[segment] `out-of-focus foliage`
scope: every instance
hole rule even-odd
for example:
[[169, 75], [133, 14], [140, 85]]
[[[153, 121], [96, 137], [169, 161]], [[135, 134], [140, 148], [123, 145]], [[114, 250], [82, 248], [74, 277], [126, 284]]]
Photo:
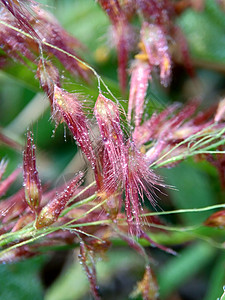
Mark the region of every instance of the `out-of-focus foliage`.
[[[86, 167], [85, 163], [70, 135], [60, 126], [52, 138], [52, 132], [55, 126], [50, 120], [50, 109], [32, 70], [12, 61], [0, 74], [0, 126], [5, 134], [18, 143], [18, 148], [14, 151], [4, 144], [0, 145], [0, 157], [9, 160], [6, 176], [23, 163], [21, 152], [25, 144], [25, 135], [27, 128], [31, 123], [37, 146], [37, 162], [40, 176], [44, 182], [54, 179], [56, 186], [70, 178], [70, 173]], [[180, 254], [174, 258], [157, 250], [152, 251], [154, 269], [158, 280], [160, 298], [169, 300], [196, 299], [212, 300], [222, 296], [222, 288], [225, 283], [224, 228], [212, 228], [201, 225], [214, 211], [210, 210], [206, 211], [196, 210], [196, 212], [187, 212], [164, 215], [165, 225], [161, 232], [153, 233], [151, 237], [156, 242], [174, 247]], [[196, 74], [196, 78], [190, 78], [180, 60], [173, 65], [171, 88], [164, 89], [154, 79], [147, 91], [148, 102], [144, 117], [146, 120], [156, 108], [158, 113], [175, 100], [185, 102], [190, 97], [199, 97], [202, 101], [202, 107], [207, 107], [217, 103], [224, 94], [225, 79], [224, 75], [225, 65], [225, 13], [216, 1], [206, 0], [203, 11], [195, 11], [191, 8], [185, 11], [177, 21], [187, 39], [193, 64]], [[80, 299], [89, 299], [89, 286], [86, 278], [81, 272], [81, 267], [74, 254], [66, 250], [61, 264], [52, 258], [57, 247], [50, 247], [50, 254], [8, 265], [0, 265], [1, 282], [0, 287], [0, 298], [4, 300], [19, 299], [71, 300]], [[127, 110], [127, 94], [122, 98], [118, 84], [116, 68], [117, 63], [116, 52], [111, 48], [107, 33], [109, 22], [107, 17], [94, 0], [48, 0], [39, 2], [45, 4], [44, 8], [51, 11], [65, 29], [81, 41], [86, 47], [81, 56], [96, 69], [103, 77], [113, 94], [120, 99]], [[166, 211], [207, 207], [223, 203], [225, 194], [221, 187], [216, 169], [208, 163], [195, 161], [191, 158], [171, 169], [164, 169], [159, 171], [166, 183], [176, 188], [162, 191], [168, 196], [160, 195], [158, 201], [159, 207]], [[99, 258], [97, 269], [104, 299], [122, 299], [132, 293], [136, 282], [141, 280], [144, 272], [144, 262], [123, 242], [115, 237], [110, 253], [106, 255], [106, 260]], [[95, 82], [89, 85], [81, 81], [77, 82], [69, 72], [63, 69], [61, 76], [66, 90], [80, 92], [88, 105], [93, 107], [98, 95]], [[21, 176], [7, 195], [13, 194], [22, 181]], [[59, 265], [55, 273], [52, 264]], [[53, 279], [50, 283], [45, 280], [48, 276]]]

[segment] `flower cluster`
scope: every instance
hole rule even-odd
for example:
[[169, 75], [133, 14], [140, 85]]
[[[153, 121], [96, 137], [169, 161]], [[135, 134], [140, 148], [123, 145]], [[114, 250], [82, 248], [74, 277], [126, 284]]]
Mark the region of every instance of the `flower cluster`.
[[[90, 73], [81, 64], [72, 58], [72, 56], [78, 56], [74, 49], [84, 49], [84, 46], [75, 38], [70, 35], [62, 28], [58, 22], [50, 13], [42, 9], [35, 1], [29, 1], [29, 7], [21, 1], [6, 1], [2, 0], [0, 8], [1, 19], [0, 32], [0, 39], [3, 46], [3, 50], [7, 55], [13, 59], [26, 64], [30, 61], [36, 65], [38, 61], [38, 57], [42, 57], [46, 53], [51, 56], [54, 55], [62, 64], [65, 68], [73, 74], [79, 76], [89, 82]], [[65, 53], [72, 54], [69, 56]], [[13, 30], [17, 27], [17, 31]]]
[[[37, 80], [49, 99], [52, 117], [57, 126], [62, 123], [67, 126], [78, 147], [80, 148], [93, 172], [94, 183], [87, 187], [83, 184], [85, 176], [84, 170], [75, 175], [69, 182], [56, 188], [41, 184], [36, 165], [36, 147], [33, 141], [33, 133], [28, 129], [23, 157], [23, 187], [14, 194], [1, 200], [0, 204], [1, 236], [0, 244], [1, 250], [0, 261], [12, 261], [37, 254], [41, 246], [59, 244], [80, 244], [79, 258], [87, 274], [94, 299], [100, 299], [96, 278], [95, 255], [110, 247], [110, 237], [119, 236], [143, 256], [147, 256], [143, 248], [134, 239], [143, 237], [149, 244], [175, 255], [173, 250], [151, 240], [149, 229], [149, 220], [144, 217], [144, 206], [147, 201], [154, 208], [158, 207], [157, 200], [162, 189], [168, 187], [152, 167], [171, 166], [191, 156], [207, 160], [218, 168], [222, 184], [225, 185], [225, 176], [224, 151], [225, 129], [225, 104], [223, 99], [218, 106], [203, 112], [199, 111], [199, 103], [192, 101], [183, 106], [176, 103], [170, 105], [160, 113], [154, 112], [148, 119], [143, 121], [144, 110], [148, 85], [153, 76], [153, 71], [159, 70], [161, 84], [167, 86], [171, 80], [172, 64], [169, 41], [179, 32], [173, 21], [178, 13], [183, 10], [176, 1], [137, 0], [119, 1], [98, 0], [99, 4], [108, 15], [112, 24], [118, 55], [118, 70], [121, 89], [125, 91], [127, 87], [127, 69], [129, 55], [135, 43], [136, 38], [131, 19], [139, 14], [141, 23], [138, 46], [139, 52], [135, 56], [132, 64], [127, 114], [125, 114], [120, 103], [99, 89], [99, 94], [95, 102], [91, 121], [83, 102], [84, 98], [79, 93], [66, 91], [60, 79], [60, 71], [51, 59], [53, 54], [71, 74], [76, 75], [89, 82], [91, 68], [80, 59], [74, 49], [83, 49], [81, 43], [66, 32], [52, 15], [44, 10], [34, 1], [9, 1], [0, 0], [0, 39], [7, 64], [10, 58], [25, 64], [32, 63], [35, 69]], [[146, 268], [143, 280], [139, 282], [136, 292], [142, 294], [144, 300], [157, 299], [157, 285], [147, 257]], [[0, 183], [0, 197], [4, 196], [21, 171], [20, 167]], [[224, 210], [210, 217], [206, 222], [207, 226], [224, 225]], [[0, 160], [0, 181], [8, 164], [6, 160]], [[14, 143], [0, 133], [0, 140], [13, 147]], [[151, 223], [163, 224], [156, 218], [152, 218]], [[8, 238], [7, 233], [15, 233], [15, 239]], [[185, 41], [181, 47], [185, 48]]]

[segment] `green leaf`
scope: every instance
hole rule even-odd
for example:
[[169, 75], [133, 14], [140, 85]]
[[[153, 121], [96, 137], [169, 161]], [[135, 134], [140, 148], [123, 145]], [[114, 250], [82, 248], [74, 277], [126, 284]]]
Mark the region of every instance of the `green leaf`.
[[3, 300], [31, 300], [29, 299], [36, 300], [43, 300], [43, 288], [40, 279], [38, 275], [40, 268], [44, 261], [44, 256], [40, 256], [33, 259], [27, 259], [24, 261], [18, 263], [6, 264], [0, 265], [0, 276], [1, 280], [0, 287], [0, 299]]
[[[210, 281], [207, 294], [204, 300], [208, 300], [220, 298], [222, 286], [224, 285], [225, 281], [225, 253], [222, 253], [215, 262], [214, 267], [210, 276]], [[223, 296], [222, 295], [221, 300], [224, 300], [223, 298]]]
[[202, 242], [192, 245], [181, 252], [178, 256], [173, 258], [162, 268], [158, 274], [158, 280], [160, 288], [160, 293], [161, 299], [165, 299], [169, 294], [204, 267], [204, 266], [208, 264], [215, 255], [216, 254], [216, 250], [207, 244]]
[[[172, 186], [174, 186], [176, 190], [168, 189], [168, 193], [172, 201], [176, 208], [184, 209], [191, 208], [198, 208], [211, 205], [215, 203], [213, 191], [206, 173], [201, 171], [195, 166], [187, 162], [184, 162], [172, 169], [165, 169], [161, 170], [166, 182]], [[190, 214], [188, 213], [181, 216], [183, 220], [186, 224], [198, 224], [203, 222], [212, 212], [203, 212], [196, 214]]]
[[185, 11], [182, 15], [178, 22], [184, 32], [190, 47], [191, 53], [194, 58], [198, 60], [221, 64], [225, 67], [225, 37], [224, 33], [225, 19], [225, 14], [221, 10], [216, 2], [216, 1], [209, 0], [206, 5], [206, 9], [202, 12], [197, 12], [190, 9]]

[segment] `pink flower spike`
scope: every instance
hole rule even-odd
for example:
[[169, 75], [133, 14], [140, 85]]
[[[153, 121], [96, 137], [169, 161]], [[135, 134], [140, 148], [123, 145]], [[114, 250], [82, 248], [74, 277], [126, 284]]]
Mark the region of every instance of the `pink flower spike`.
[[164, 131], [164, 128], [168, 129], [168, 118], [178, 109], [180, 105], [177, 103], [173, 103], [175, 104], [171, 105], [160, 113], [159, 114], [155, 113], [154, 112], [150, 119], [144, 122], [141, 126], [135, 127], [132, 137], [138, 147], [154, 139], [158, 139], [162, 135], [161, 132]]
[[166, 86], [169, 82], [171, 74], [171, 59], [169, 53], [168, 45], [165, 34], [161, 28], [159, 26], [151, 24], [144, 22], [142, 26], [141, 33], [141, 42], [143, 43], [145, 52], [146, 52], [148, 59], [149, 62], [151, 66], [156, 66], [160, 67], [160, 73], [161, 83]]
[[36, 161], [35, 150], [36, 148], [33, 142], [32, 132], [28, 130], [27, 135], [27, 142], [26, 147], [23, 154], [23, 180], [25, 195], [25, 200], [32, 210], [36, 212], [39, 207], [42, 195], [42, 191], [41, 182], [40, 183], [38, 172], [36, 168]]
[[130, 229], [131, 233], [139, 236], [141, 232], [140, 211], [142, 208], [141, 204], [140, 199], [144, 202], [144, 194], [146, 196], [154, 207], [157, 205], [155, 199], [154, 200], [155, 189], [157, 189], [157, 186], [164, 186], [157, 175], [153, 171], [149, 169], [148, 164], [143, 155], [136, 147], [135, 143], [128, 141], [126, 148], [126, 165], [122, 167], [127, 171], [124, 172], [125, 174], [123, 181], [125, 189], [125, 195], [126, 197], [125, 202], [125, 206], [127, 217], [128, 224]]
[[89, 126], [88, 121], [82, 109], [82, 105], [78, 98], [79, 94], [73, 94], [66, 91], [55, 85], [54, 87], [53, 108], [53, 117], [58, 125], [59, 121], [60, 122], [64, 121], [67, 125], [78, 145], [91, 163], [94, 169], [96, 165], [96, 159], [92, 142], [90, 137]]
[[[27, 32], [35, 38], [31, 39], [2, 24], [0, 26], [0, 39], [2, 42], [4, 52], [10, 57], [17, 60], [22, 63], [26, 63], [25, 57], [33, 63], [36, 63], [37, 56], [42, 56], [40, 49], [40, 44], [42, 44], [42, 49], [48, 56], [53, 54], [63, 65], [68, 71], [83, 78], [85, 81], [90, 82], [90, 77], [91, 75], [89, 69], [82, 63], [77, 61], [73, 56], [79, 57], [74, 49], [77, 48], [84, 50], [85, 47], [75, 38], [66, 32], [61, 26], [52, 14], [42, 9], [36, 2], [31, 0], [29, 1], [9, 0], [8, 1], [0, 0], [3, 4], [1, 8], [1, 20], [8, 24]], [[25, 4], [31, 4], [26, 7], [23, 2], [28, 2]]]
[[[48, 43], [64, 51], [64, 53], [60, 51], [53, 47], [44, 45], [43, 48], [47, 53], [51, 53], [56, 56], [68, 71], [76, 75], [78, 75], [89, 83], [91, 74], [86, 66], [76, 60], [72, 56], [79, 57], [74, 50], [75, 48], [79, 48], [84, 51], [84, 46], [76, 38], [72, 36], [65, 30], [61, 26], [55, 17], [50, 13], [42, 9], [37, 5], [33, 5], [32, 8], [35, 14], [36, 14], [35, 19], [31, 15], [27, 16], [31, 19], [31, 21], [34, 25], [34, 29], [39, 35], [41, 40], [44, 40]], [[65, 52], [69, 53], [71, 55], [67, 55]]]
[[21, 171], [21, 168], [17, 168], [19, 169], [14, 170], [14, 172], [7, 177], [4, 181], [0, 182], [0, 196], [4, 195], [5, 193], [13, 182], [15, 181], [18, 175]]
[[116, 34], [116, 38], [118, 57], [118, 74], [120, 85], [121, 90], [123, 94], [124, 94], [126, 90], [127, 78], [127, 71], [126, 69], [128, 61], [128, 40], [127, 35], [129, 31], [128, 26], [126, 22], [122, 22], [116, 26], [115, 30]]
[[115, 189], [121, 179], [122, 181], [122, 174], [123, 170], [121, 167], [121, 163], [125, 164], [124, 147], [123, 134], [122, 130], [120, 126], [119, 109], [117, 105], [112, 100], [108, 99], [101, 94], [99, 94], [98, 98], [95, 105], [94, 111], [98, 124], [103, 143], [103, 160], [102, 164], [104, 181], [104, 185], [107, 191], [113, 185]]
[[106, 142], [110, 140], [114, 142], [117, 145], [121, 146], [123, 143], [123, 133], [120, 125], [119, 108], [117, 104], [116, 104], [111, 100], [107, 98], [101, 94], [100, 93], [95, 104], [94, 113], [95, 115], [98, 123], [103, 142]]
[[[6, 8], [16, 19], [20, 25], [21, 28], [32, 35], [34, 35], [37, 39], [38, 37], [38, 36], [27, 18], [28, 8], [26, 8], [23, 2], [25, 2], [26, 1], [12, 0], [1, 0], [2, 3]], [[34, 2], [30, 0], [30, 4], [34, 4]]]
[[118, 62], [118, 75], [121, 89], [123, 93], [125, 93], [126, 87], [127, 77], [127, 73], [126, 69], [128, 60], [128, 56], [130, 48], [130, 42], [132, 39], [132, 33], [131, 28], [128, 21], [129, 13], [127, 15], [125, 9], [123, 9], [123, 5], [120, 4], [120, 1], [116, 0], [112, 1], [104, 0], [98, 0], [98, 1], [103, 9], [108, 15], [113, 26], [113, 30], [114, 40], [117, 50]]
[[158, 25], [167, 26], [169, 22], [171, 17], [172, 17], [173, 9], [171, 1], [163, 0], [136, 0], [136, 5], [139, 12], [141, 12], [144, 17], [144, 19], [146, 19], [153, 22]]
[[[5, 53], [8, 56], [22, 63], [25, 63], [24, 58], [25, 57], [31, 61], [35, 61], [35, 55], [33, 51], [36, 51], [38, 47], [36, 41], [37, 40], [26, 39], [23, 35], [18, 33], [12, 29], [5, 26], [5, 25], [1, 24], [0, 27], [0, 39], [2, 42], [2, 49]], [[1, 20], [10, 25], [15, 26], [13, 27], [18, 27], [18, 23], [16, 19], [14, 17], [6, 8], [2, 7], [1, 8]]]
[[56, 84], [59, 88], [60, 84], [60, 78], [58, 70], [50, 61], [47, 61], [40, 59], [38, 65], [38, 67], [36, 75], [39, 80], [41, 86], [47, 95], [49, 99], [52, 105], [54, 92], [54, 87]]
[[151, 67], [150, 66], [146, 61], [144, 61], [137, 59], [135, 64], [132, 70], [131, 76], [130, 91], [128, 109], [128, 119], [131, 123], [131, 118], [132, 110], [134, 110], [134, 118], [135, 126], [139, 126], [141, 122], [144, 109], [144, 101], [148, 86], [148, 81], [150, 78]]
[[66, 189], [50, 202], [45, 206], [44, 206], [39, 214], [35, 224], [36, 228], [40, 228], [44, 227], [49, 226], [58, 220], [59, 217], [61, 213], [66, 206], [68, 202], [74, 194], [77, 188], [82, 182], [83, 173], [79, 173], [71, 182], [66, 188]]
[[120, 4], [118, 0], [109, 1], [107, 0], [98, 0], [98, 1], [102, 8], [108, 15], [110, 19], [113, 24], [117, 24], [121, 19], [121, 14], [122, 12]]

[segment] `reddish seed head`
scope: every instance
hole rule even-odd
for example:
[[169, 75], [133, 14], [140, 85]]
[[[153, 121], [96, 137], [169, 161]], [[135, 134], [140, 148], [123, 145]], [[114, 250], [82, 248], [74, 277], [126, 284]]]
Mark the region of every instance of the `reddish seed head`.
[[[74, 37], [68, 34], [61, 26], [55, 17], [47, 11], [43, 10], [38, 5], [34, 5], [32, 8], [36, 15], [34, 19], [31, 14], [29, 17], [33, 27], [40, 37], [40, 39], [45, 41], [70, 54], [78, 57], [77, 53], [74, 50], [75, 48], [84, 49], [84, 46]], [[88, 69], [82, 64], [78, 62], [72, 57], [50, 46], [43, 45], [43, 49], [48, 53], [55, 55], [68, 71], [76, 75], [80, 76], [87, 81], [91, 80], [90, 79], [90, 73]]]
[[122, 172], [121, 164], [124, 159], [124, 139], [122, 130], [120, 126], [119, 109], [117, 105], [109, 99], [100, 94], [95, 104], [94, 113], [96, 117], [98, 124], [103, 143], [102, 167], [103, 171], [103, 178], [104, 176], [103, 184], [107, 190], [113, 186], [115, 187], [118, 186], [118, 182], [121, 178]]
[[45, 206], [44, 206], [39, 214], [35, 224], [36, 228], [40, 228], [44, 227], [49, 226], [58, 220], [58, 218], [68, 202], [74, 194], [77, 188], [82, 182], [81, 180], [83, 176], [83, 173], [79, 173], [71, 182], [63, 192]]
[[158, 25], [168, 26], [168, 22], [169, 23], [173, 13], [173, 9], [172, 5], [170, 1], [164, 0], [136, 0], [136, 5], [137, 9], [144, 17], [144, 19], [150, 22], [153, 22]]
[[117, 0], [110, 1], [106, 0], [98, 0], [98, 1], [102, 8], [108, 15], [110, 19], [113, 24], [118, 24], [116, 23], [120, 22], [121, 18], [123, 18], [123, 14], [119, 1]]
[[156, 279], [150, 267], [151, 266], [146, 266], [146, 268], [143, 279], [139, 282], [138, 281], [137, 286], [135, 290], [132, 294], [135, 297], [139, 295], [143, 296], [143, 300], [157, 300], [158, 298], [158, 287]]
[[128, 19], [132, 18], [135, 12], [136, 8], [135, 1], [137, 0], [119, 0], [120, 7], [121, 7], [124, 13]]
[[[120, 152], [124, 146], [123, 145], [123, 133], [120, 124], [119, 109], [117, 104], [116, 104], [112, 101], [101, 94], [99, 94], [98, 98], [95, 105], [94, 111], [98, 124], [103, 142], [106, 148], [107, 147], [114, 146], [116, 153], [113, 151], [111, 154], [113, 155]], [[113, 161], [113, 159], [110, 155], [110, 149], [108, 149], [109, 153], [109, 159]]]
[[225, 227], [225, 210], [223, 210], [218, 212], [217, 212], [213, 214], [205, 221], [205, 225], [207, 226], [218, 227]]
[[[192, 101], [181, 109], [179, 104], [175, 103], [157, 115], [155, 112], [151, 118], [138, 127], [136, 127], [133, 133], [133, 138], [139, 149], [144, 144], [148, 142], [152, 142], [151, 146], [145, 155], [150, 165], [161, 156], [166, 153], [166, 159], [168, 159], [177, 156], [185, 152], [190, 145], [188, 143], [184, 143], [173, 150], [174, 146], [200, 132], [205, 128], [208, 133], [210, 129], [208, 127], [213, 124], [212, 117], [215, 109], [211, 108], [205, 112], [201, 110], [196, 116], [196, 111], [199, 104]], [[219, 167], [219, 160], [217, 157], [215, 164]], [[218, 129], [221, 124], [215, 124], [213, 130], [217, 127]], [[173, 149], [172, 154], [167, 154], [171, 149]], [[208, 159], [211, 155], [207, 155]]]
[[49, 61], [44, 61], [41, 59], [40, 58], [38, 65], [37, 73], [36, 74], [42, 88], [45, 92], [49, 98], [51, 105], [53, 101], [54, 90], [54, 86], [60, 86], [60, 79], [58, 69]]
[[131, 76], [130, 91], [128, 109], [128, 120], [131, 121], [131, 118], [132, 110], [134, 110], [134, 114], [133, 117], [135, 122], [135, 126], [139, 126], [141, 122], [144, 109], [144, 101], [148, 86], [148, 81], [150, 77], [151, 68], [148, 62], [137, 59], [135, 64], [132, 70]]
[[[135, 128], [133, 135], [133, 138], [138, 145], [141, 145], [150, 141], [155, 140], [159, 141], [174, 140], [177, 138], [186, 138], [188, 132], [190, 136], [193, 132], [194, 128], [190, 125], [193, 125], [194, 119], [192, 123], [185, 127], [185, 123], [195, 112], [198, 104], [193, 102], [188, 103], [183, 109], [179, 110], [180, 106], [178, 103], [174, 103], [159, 114], [154, 113], [149, 120], [145, 122], [140, 126]], [[197, 126], [195, 130], [200, 130]], [[184, 128], [185, 130], [181, 132]]]
[[[34, 30], [32, 26], [27, 18], [27, 14], [29, 14], [29, 12], [27, 8], [23, 2], [25, 2], [26, 1], [12, 0], [1, 0], [2, 3], [6, 8], [17, 20], [21, 28], [25, 31], [32, 34], [33, 35], [37, 38], [38, 38], [38, 36]], [[33, 1], [29, 1], [29, 2], [33, 4]]]
[[107, 202], [103, 206], [108, 216], [113, 220], [117, 218], [119, 212], [120, 212], [122, 205], [122, 200], [123, 200], [122, 196], [122, 192], [114, 192], [114, 194], [111, 188], [111, 194], [108, 190], [104, 193], [98, 193], [98, 196], [100, 196], [102, 200], [106, 200], [107, 198]]
[[64, 90], [56, 85], [54, 85], [54, 89], [53, 108], [53, 118], [58, 122], [62, 121], [62, 118], [65, 122], [68, 119], [73, 119], [74, 123], [78, 117], [82, 114], [82, 104], [79, 102], [77, 94], [72, 94]]
[[159, 185], [158, 177], [148, 168], [148, 165], [143, 156], [137, 149], [134, 143], [129, 141], [125, 144], [122, 130], [120, 126], [119, 111], [117, 105], [107, 98], [100, 94], [96, 102], [94, 111], [100, 130], [104, 147], [104, 152], [102, 165], [103, 173], [103, 191], [109, 196], [113, 195], [119, 188], [124, 187], [125, 191], [125, 207], [127, 216], [127, 220], [131, 231], [135, 226], [135, 234], [139, 235], [141, 223], [139, 215], [141, 207], [140, 198], [143, 202], [143, 195], [145, 194], [154, 206], [155, 203], [152, 194], [154, 185]]
[[[153, 206], [156, 206], [156, 202], [153, 196], [155, 188], [160, 185], [163, 186], [160, 182], [159, 178], [153, 171], [149, 169], [148, 164], [143, 155], [136, 147], [136, 145], [132, 142], [128, 141], [126, 147], [126, 163], [121, 167], [124, 169], [124, 173], [123, 182], [125, 190], [125, 206], [127, 217], [128, 224], [131, 232], [139, 235], [141, 226], [140, 217], [141, 204], [140, 199], [143, 203], [145, 194]], [[131, 228], [135, 228], [134, 232], [132, 232], [134, 230]]]
[[25, 199], [27, 203], [33, 211], [37, 211], [38, 208], [41, 200], [42, 192], [41, 182], [40, 182], [38, 173], [36, 167], [36, 160], [35, 151], [36, 147], [33, 143], [32, 132], [28, 130], [27, 135], [27, 142], [26, 147], [23, 154], [23, 180], [25, 196]]
[[131, 44], [132, 46], [133, 33], [130, 26], [127, 22], [126, 20], [122, 20], [122, 21], [115, 26], [114, 26], [113, 30], [114, 30], [115, 41], [117, 50], [118, 62], [118, 75], [120, 86], [122, 92], [125, 93], [126, 89], [127, 79], [127, 67], [129, 55], [130, 48], [132, 48]]
[[[77, 53], [74, 50], [75, 47], [84, 48], [79, 41], [70, 35], [63, 29], [55, 18], [48, 12], [40, 8], [37, 3], [30, 1], [30, 5], [25, 8], [19, 3], [23, 1], [9, 1], [0, 0], [5, 3], [1, 10], [1, 20], [5, 21], [6, 23], [29, 33], [34, 38], [27, 37], [4, 25], [0, 25], [0, 39], [3, 44], [3, 51], [10, 57], [24, 63], [24, 56], [33, 63], [36, 63], [37, 56], [43, 56], [40, 52], [40, 47], [41, 41], [53, 45], [53, 47], [42, 44], [42, 50], [49, 55], [55, 55], [58, 59], [68, 71], [76, 75], [78, 75], [87, 81], [90, 81], [90, 72], [84, 65], [78, 62], [72, 56], [78, 57]], [[54, 47], [56, 47], [62, 50], [61, 52]], [[69, 53], [71, 55], [67, 55], [65, 52]]]
[[[22, 63], [24, 63], [24, 57], [25, 57], [31, 61], [34, 62], [36, 57], [35, 56], [33, 52], [37, 50], [38, 48], [36, 41], [26, 38], [21, 34], [20, 34], [14, 30], [2, 24], [0, 26], [0, 40], [2, 41], [2, 45], [3, 45], [2, 49], [6, 54], [8, 56]], [[13, 26], [18, 27], [18, 22], [15, 18], [6, 8], [2, 7], [1, 8], [1, 20], [8, 24]]]
[[151, 24], [144, 22], [142, 26], [141, 33], [141, 41], [144, 45], [142, 47], [147, 56], [150, 65], [153, 66], [159, 66], [160, 68], [160, 73], [161, 83], [166, 86], [169, 82], [171, 73], [171, 61], [170, 56], [168, 50], [168, 45], [165, 34], [161, 28], [159, 26]]
[[101, 94], [99, 94], [95, 106], [94, 111], [103, 139], [108, 136], [105, 136], [106, 133], [109, 134], [115, 133], [117, 131], [121, 131], [119, 123], [120, 123], [119, 114], [119, 109], [117, 104], [116, 104], [112, 101]]
[[73, 94], [69, 93], [55, 85], [54, 87], [53, 108], [53, 117], [56, 121], [57, 124], [64, 121], [67, 125], [75, 139], [78, 145], [91, 163], [94, 168], [96, 164], [96, 159], [92, 143], [90, 136], [89, 124], [87, 119], [82, 109], [82, 105], [78, 98], [80, 96], [77, 94]]
[[72, 94], [65, 91], [57, 86], [54, 87], [53, 108], [53, 117], [56, 121], [57, 124], [64, 121], [67, 125], [76, 141], [78, 145], [86, 156], [89, 162], [90, 162], [95, 174], [96, 182], [98, 187], [100, 186], [101, 176], [99, 169], [99, 165], [96, 159], [96, 157], [93, 142], [91, 136], [91, 131], [89, 127], [89, 123], [82, 109], [82, 105], [78, 98], [80, 96], [77, 94]]
[[113, 42], [115, 43], [117, 49], [118, 63], [118, 75], [122, 92], [124, 93], [126, 88], [127, 74], [126, 69], [128, 60], [128, 56], [130, 45], [130, 40], [132, 40], [132, 35], [128, 21], [128, 18], [131, 12], [126, 13], [125, 9], [121, 6], [118, 0], [109, 1], [103, 0], [98, 0], [103, 9], [108, 15], [113, 26], [113, 32], [114, 38]]

